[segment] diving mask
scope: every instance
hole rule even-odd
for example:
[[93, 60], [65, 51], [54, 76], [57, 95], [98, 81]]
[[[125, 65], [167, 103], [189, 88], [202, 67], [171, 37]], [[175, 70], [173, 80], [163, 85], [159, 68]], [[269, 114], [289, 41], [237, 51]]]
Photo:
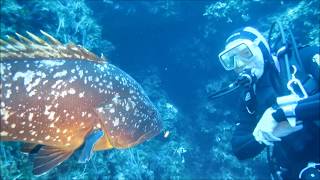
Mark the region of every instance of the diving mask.
[[219, 59], [223, 67], [227, 70], [234, 70], [232, 69], [243, 67], [249, 64], [254, 56], [254, 46], [253, 48], [254, 43], [250, 41], [246, 40], [242, 40], [242, 41], [235, 42], [235, 44], [233, 44], [233, 43], [226, 47], [226, 49], [219, 54]]

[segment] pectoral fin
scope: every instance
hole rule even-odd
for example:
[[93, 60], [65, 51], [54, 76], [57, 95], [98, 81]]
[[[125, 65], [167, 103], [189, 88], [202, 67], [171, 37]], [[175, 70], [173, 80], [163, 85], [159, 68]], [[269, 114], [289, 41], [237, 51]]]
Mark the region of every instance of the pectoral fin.
[[54, 147], [46, 146], [44, 146], [40, 148], [40, 149], [37, 153], [32, 156], [33, 158], [33, 171], [34, 175], [41, 175], [45, 173], [51, 169], [57, 166], [67, 159], [72, 155], [73, 151], [69, 151]]
[[81, 152], [80, 156], [78, 160], [79, 163], [85, 163], [91, 159], [93, 153], [93, 149], [95, 145], [104, 134], [103, 130], [99, 129], [91, 131], [87, 136], [86, 136], [84, 144], [81, 150]]
[[37, 153], [43, 145], [30, 143], [27, 143], [23, 144], [20, 150], [22, 153], [31, 154]]

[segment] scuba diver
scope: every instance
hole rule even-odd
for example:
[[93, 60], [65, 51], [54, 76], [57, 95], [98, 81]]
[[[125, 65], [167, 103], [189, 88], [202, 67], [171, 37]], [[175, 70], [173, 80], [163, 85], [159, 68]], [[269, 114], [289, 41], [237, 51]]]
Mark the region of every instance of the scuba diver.
[[[320, 64], [319, 47], [301, 47], [297, 45], [290, 30], [284, 31], [279, 21], [272, 25], [269, 35], [268, 42], [258, 30], [252, 27], [247, 27], [237, 30], [227, 39], [225, 48], [219, 55], [219, 59], [224, 69], [228, 71], [234, 70], [239, 76], [236, 81], [224, 89], [209, 96], [210, 99], [222, 96], [242, 87], [243, 94], [239, 117], [233, 137], [231, 141], [233, 152], [238, 159], [242, 160], [255, 157], [267, 147], [268, 160], [271, 174], [271, 179], [279, 180], [290, 179], [320, 179], [320, 138], [320, 87]], [[277, 47], [270, 47], [272, 32], [278, 24], [279, 38], [273, 38]]]

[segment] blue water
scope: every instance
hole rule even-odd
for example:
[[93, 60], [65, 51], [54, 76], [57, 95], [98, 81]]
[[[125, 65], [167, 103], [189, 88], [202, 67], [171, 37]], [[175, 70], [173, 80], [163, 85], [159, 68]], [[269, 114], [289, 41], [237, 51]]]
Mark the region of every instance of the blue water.
[[[78, 164], [75, 158], [71, 158], [44, 176], [36, 177], [31, 174], [32, 166], [27, 156], [20, 153], [17, 149], [20, 143], [0, 143], [0, 179], [158, 179], [269, 179], [265, 152], [253, 160], [239, 161], [232, 155], [230, 142], [236, 121], [239, 101], [239, 92], [235, 92], [227, 97], [208, 103], [207, 96], [211, 91], [216, 90], [232, 82], [234, 75], [230, 72], [224, 71], [217, 58], [217, 54], [223, 49], [225, 40], [235, 29], [249, 25], [257, 27], [266, 35], [271, 24], [277, 17], [287, 25], [293, 28], [294, 33], [301, 37], [307, 37], [301, 41], [307, 43], [314, 39], [310, 33], [319, 27], [319, 23], [316, 10], [311, 7], [320, 4], [315, 0], [311, 1], [285, 0], [281, 1], [271, 0], [258, 0], [252, 1], [233, 0], [226, 3], [222, 1], [153, 1], [73, 0], [46, 1], [28, 0], [1, 0], [1, 37], [16, 32], [23, 33], [27, 30], [39, 35], [39, 29], [45, 30], [66, 44], [69, 40], [85, 46], [97, 54], [103, 53], [111, 63], [117, 66], [129, 74], [139, 82], [162, 114], [164, 125], [164, 131], [170, 131], [170, 135], [165, 139], [163, 133], [145, 143], [133, 148], [125, 150], [113, 150], [97, 152], [88, 164]], [[219, 5], [224, 4], [224, 7], [209, 11], [209, 5]], [[289, 14], [289, 9], [295, 9], [294, 13]], [[94, 37], [89, 36], [95, 33]]]

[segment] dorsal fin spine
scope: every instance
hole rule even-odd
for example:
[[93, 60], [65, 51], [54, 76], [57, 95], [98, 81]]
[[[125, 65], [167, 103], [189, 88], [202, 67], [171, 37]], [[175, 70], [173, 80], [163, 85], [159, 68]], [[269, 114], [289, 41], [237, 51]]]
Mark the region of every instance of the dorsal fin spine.
[[26, 38], [18, 33], [15, 33], [19, 39], [19, 40], [11, 36], [7, 36], [7, 40], [0, 39], [0, 60], [8, 60], [31, 59], [29, 60], [36, 59], [54, 59], [77, 60], [84, 60], [91, 61], [99, 63], [106, 63], [104, 56], [98, 57], [94, 54], [83, 47], [75, 44], [71, 43], [64, 45], [59, 41], [44, 31], [40, 30], [41, 34], [42, 34], [48, 39], [49, 43], [34, 34], [27, 31], [26, 33], [32, 38], [30, 39]]
[[32, 41], [25, 37], [17, 33], [15, 33], [20, 39], [24, 41], [30, 45], [34, 44]]
[[22, 48], [22, 50], [24, 50], [28, 49], [28, 46], [27, 46], [20, 42], [18, 40], [11, 36], [7, 35], [8, 40], [14, 44], [16, 44], [14, 45], [18, 47], [18, 49]]
[[0, 38], [0, 43], [1, 47], [7, 45], [9, 43], [4, 40]]
[[31, 33], [27, 31], [25, 32], [34, 40], [39, 44], [44, 46], [48, 46], [48, 43], [47, 43], [42, 39], [32, 33]]
[[40, 31], [53, 45], [57, 45], [62, 46], [62, 43], [47, 33], [41, 30]]

